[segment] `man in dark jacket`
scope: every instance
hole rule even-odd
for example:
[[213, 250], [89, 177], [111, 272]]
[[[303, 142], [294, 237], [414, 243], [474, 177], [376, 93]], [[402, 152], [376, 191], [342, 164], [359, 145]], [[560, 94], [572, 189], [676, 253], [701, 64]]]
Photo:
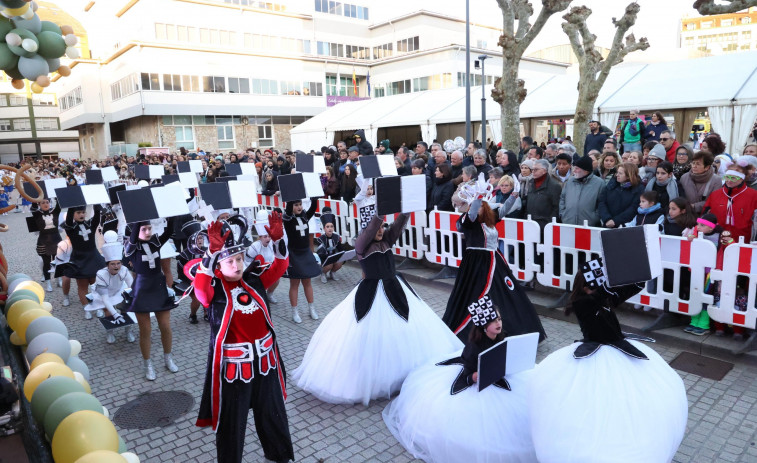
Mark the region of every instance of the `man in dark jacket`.
[[532, 173], [532, 177], [528, 182], [526, 188], [527, 194], [524, 207], [525, 217], [531, 216], [531, 219], [539, 223], [542, 233], [546, 225], [551, 222], [553, 217], [558, 217], [559, 213], [559, 206], [562, 189], [548, 174], [549, 168], [549, 163], [545, 160], [536, 160]]
[[590, 132], [586, 136], [584, 146], [584, 156], [588, 155], [588, 152], [592, 150], [596, 150], [601, 153], [605, 142], [608, 136], [600, 131], [600, 124], [598, 120], [593, 120], [589, 122]]
[[373, 155], [374, 151], [373, 146], [365, 139], [365, 135], [364, 130], [360, 129], [362, 130], [357, 130], [354, 134], [354, 138], [356, 142], [356, 146], [358, 147], [360, 155]]

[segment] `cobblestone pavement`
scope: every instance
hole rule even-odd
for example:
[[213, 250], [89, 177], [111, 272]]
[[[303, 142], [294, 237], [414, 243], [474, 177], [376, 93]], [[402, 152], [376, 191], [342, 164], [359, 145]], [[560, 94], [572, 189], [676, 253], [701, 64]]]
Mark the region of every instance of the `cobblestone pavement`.
[[[48, 296], [56, 315], [67, 325], [72, 339], [78, 339], [83, 345], [80, 356], [90, 368], [92, 392], [113, 414], [124, 404], [147, 391], [186, 390], [196, 398], [192, 411], [167, 427], [144, 430], [118, 429], [130, 450], [136, 452], [144, 462], [215, 462], [214, 437], [210, 430], [194, 427], [206, 367], [209, 326], [203, 322], [195, 326], [188, 323], [189, 306], [186, 300], [172, 312], [174, 356], [181, 370], [173, 375], [163, 368], [159, 332], [153, 322], [152, 345], [158, 376], [155, 382], [144, 381], [138, 343], [126, 343], [124, 333], [118, 333], [116, 344], [106, 344], [104, 331], [96, 320], [85, 320], [72, 288], [72, 306], [62, 307], [62, 291], [57, 287]], [[736, 364], [721, 382], [681, 372], [689, 398], [689, 420], [686, 435], [674, 462], [757, 462], [757, 368]], [[297, 462], [405, 462], [414, 460], [390, 434], [381, 419], [381, 413], [388, 400], [373, 401], [368, 407], [361, 405], [346, 406], [323, 403], [290, 383], [287, 407]], [[298, 325], [291, 321], [287, 298], [288, 281], [283, 281], [275, 295], [283, 302], [273, 305], [272, 314], [284, 360], [290, 370], [299, 365], [312, 334], [320, 322], [312, 320], [306, 314], [303, 293], [299, 294], [303, 323]], [[9, 214], [0, 221], [10, 225], [10, 231], [0, 236], [12, 273], [22, 272], [38, 278], [41, 274], [35, 250], [35, 237], [27, 233], [22, 214]], [[316, 304], [322, 319], [354, 287], [360, 276], [356, 267], [345, 267], [341, 273], [341, 281], [324, 283], [313, 279]], [[561, 320], [544, 318], [543, 323], [550, 338], [539, 347], [538, 360], [580, 337], [578, 325]], [[415, 284], [415, 288], [423, 299], [441, 316], [449, 293], [434, 286]], [[250, 418], [245, 448], [245, 462], [263, 461], [262, 453]], [[672, 360], [682, 349], [655, 343], [654, 348], [668, 361]]]

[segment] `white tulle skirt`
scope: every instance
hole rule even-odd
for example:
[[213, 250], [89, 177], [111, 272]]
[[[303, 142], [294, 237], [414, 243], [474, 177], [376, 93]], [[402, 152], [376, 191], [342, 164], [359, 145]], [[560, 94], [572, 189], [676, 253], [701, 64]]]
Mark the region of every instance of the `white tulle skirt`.
[[[506, 377], [513, 391], [507, 391], [493, 385], [479, 392], [476, 384], [455, 395], [449, 394], [452, 384], [462, 367], [458, 365], [442, 366], [428, 364], [412, 372], [404, 382], [399, 396], [388, 405], [382, 413], [384, 421], [395, 438], [416, 458], [435, 463], [455, 463], [459, 462], [490, 463], [500, 462], [527, 463], [537, 462], [529, 425], [528, 390], [533, 370]], [[448, 358], [460, 355], [460, 351]]]
[[680, 376], [651, 348], [641, 342], [629, 341], [647, 356], [649, 360], [635, 359], [610, 346], [603, 346], [591, 357], [578, 360], [571, 357], [577, 344], [563, 348], [551, 354], [536, 367], [530, 392], [531, 431], [539, 463], [643, 462], [648, 463], [668, 462], [672, 460], [684, 436], [688, 413], [688, 406], [685, 388]]
[[298, 387], [329, 403], [362, 403], [367, 405], [371, 399], [387, 398], [398, 391], [407, 375], [415, 368], [433, 359], [461, 349], [463, 345], [425, 302], [415, 296], [405, 284], [401, 283], [408, 301], [409, 311], [408, 322], [400, 317], [391, 307], [384, 293], [383, 283], [379, 282], [371, 310], [358, 324], [355, 317], [354, 304], [357, 287], [326, 316], [312, 337], [301, 365], [290, 374]]

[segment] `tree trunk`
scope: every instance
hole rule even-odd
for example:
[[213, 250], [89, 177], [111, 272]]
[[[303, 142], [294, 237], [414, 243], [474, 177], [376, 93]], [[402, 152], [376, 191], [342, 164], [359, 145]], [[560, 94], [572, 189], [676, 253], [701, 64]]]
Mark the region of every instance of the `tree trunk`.
[[[502, 78], [497, 79], [496, 86], [497, 93], [501, 96], [501, 117], [503, 148], [512, 150], [517, 153], [520, 148], [520, 120], [519, 109], [520, 105], [525, 98], [526, 92], [524, 85], [524, 81], [518, 78], [518, 71], [520, 59], [503, 59], [503, 71]], [[514, 81], [518, 85], [511, 85]], [[510, 82], [510, 86], [505, 84]]]

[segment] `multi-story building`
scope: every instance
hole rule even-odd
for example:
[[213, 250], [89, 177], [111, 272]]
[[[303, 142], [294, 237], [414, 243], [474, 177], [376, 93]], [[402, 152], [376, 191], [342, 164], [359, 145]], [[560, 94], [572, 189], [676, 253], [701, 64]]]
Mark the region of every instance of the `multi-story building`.
[[757, 49], [757, 7], [752, 7], [746, 11], [738, 13], [685, 18], [681, 19], [680, 47], [715, 55]]
[[[322, 0], [264, 2], [249, 0], [94, 0], [72, 12], [86, 26], [93, 59], [80, 59], [72, 63], [72, 75], [56, 83], [61, 105], [60, 121], [65, 128], [79, 131], [83, 157], [99, 157], [140, 144], [216, 152], [275, 146], [290, 147], [289, 129], [340, 101], [460, 86], [465, 85], [465, 29], [464, 10], [449, 15], [422, 9], [435, 7], [436, 2], [421, 0], [382, 13], [385, 20], [374, 10], [386, 3], [369, 0], [355, 0], [356, 4]], [[486, 82], [491, 82], [501, 69], [501, 53], [496, 44], [501, 31], [494, 25], [471, 22], [471, 59], [482, 53], [488, 54]], [[567, 64], [534, 58], [523, 58], [521, 75], [564, 74]], [[479, 84], [482, 76], [471, 67], [473, 84]], [[490, 23], [501, 24], [501, 20], [489, 17]]]

